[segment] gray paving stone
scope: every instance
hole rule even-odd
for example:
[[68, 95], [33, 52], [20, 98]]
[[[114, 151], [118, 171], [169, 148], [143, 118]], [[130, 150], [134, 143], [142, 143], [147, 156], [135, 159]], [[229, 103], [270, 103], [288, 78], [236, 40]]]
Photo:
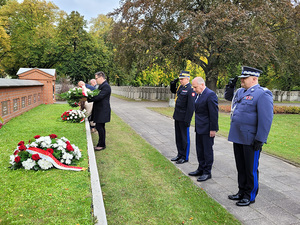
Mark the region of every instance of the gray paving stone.
[[283, 199], [276, 201], [273, 202], [273, 203], [281, 208], [286, 211], [291, 213], [295, 215], [300, 214], [300, 207], [299, 202], [296, 201], [289, 198], [285, 198], [287, 199]]
[[275, 224], [271, 221], [265, 218], [262, 218], [258, 219], [246, 221], [243, 221], [243, 224], [246, 225], [273, 225]]
[[299, 220], [297, 217], [278, 207], [273, 206], [273, 207], [266, 208], [262, 208], [260, 209], [260, 213], [270, 220], [274, 222], [274, 224], [281, 224], [279, 225], [286, 224], [293, 224], [299, 222]]

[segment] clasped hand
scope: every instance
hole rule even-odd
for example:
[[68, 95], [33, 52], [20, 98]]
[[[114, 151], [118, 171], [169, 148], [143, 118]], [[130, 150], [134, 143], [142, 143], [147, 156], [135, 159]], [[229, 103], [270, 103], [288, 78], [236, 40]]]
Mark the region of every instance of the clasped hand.
[[262, 150], [263, 143], [257, 140], [254, 140], [252, 144], [253, 146], [254, 151]]

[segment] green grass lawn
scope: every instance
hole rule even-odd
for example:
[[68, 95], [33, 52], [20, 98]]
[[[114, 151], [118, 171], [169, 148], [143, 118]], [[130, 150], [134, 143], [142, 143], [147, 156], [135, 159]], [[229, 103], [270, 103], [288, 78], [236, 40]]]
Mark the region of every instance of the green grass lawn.
[[[300, 114], [275, 114], [272, 125], [269, 135], [267, 144], [263, 145], [263, 151], [269, 154], [274, 156], [279, 157], [289, 162], [298, 166], [300, 165], [300, 128]], [[220, 112], [219, 115], [219, 130], [218, 134], [227, 137], [229, 132], [230, 126], [230, 118], [229, 113], [224, 113]], [[167, 116], [172, 117], [175, 108], [170, 107], [158, 108], [152, 107], [150, 109]], [[192, 118], [191, 126], [195, 124], [194, 117]]]
[[[117, 116], [112, 112], [112, 121], [106, 125], [107, 133], [107, 147], [104, 151], [96, 152], [97, 163], [107, 216], [108, 224], [147, 224], [151, 225], [160, 224], [226, 224], [241, 224], [220, 205], [207, 195], [202, 189], [197, 186], [168, 160], [142, 138]], [[98, 138], [97, 134], [93, 134], [94, 145]]]
[[63, 105], [55, 104], [53, 105], [41, 105], [11, 120], [0, 129], [0, 150], [1, 154], [0, 161], [0, 224], [59, 224], [93, 224], [91, 214], [91, 197], [89, 172], [87, 170], [79, 172], [55, 169], [54, 168], [44, 171], [37, 171], [21, 169], [15, 170], [10, 169], [9, 159], [19, 142], [23, 140], [26, 143], [36, 135], [46, 136], [55, 133], [59, 138], [64, 136], [70, 140], [70, 142], [78, 146], [82, 151], [82, 158], [77, 166], [88, 167], [88, 160], [85, 128], [84, 124], [79, 124], [63, 122], [60, 119], [61, 114], [70, 108], [67, 104]]

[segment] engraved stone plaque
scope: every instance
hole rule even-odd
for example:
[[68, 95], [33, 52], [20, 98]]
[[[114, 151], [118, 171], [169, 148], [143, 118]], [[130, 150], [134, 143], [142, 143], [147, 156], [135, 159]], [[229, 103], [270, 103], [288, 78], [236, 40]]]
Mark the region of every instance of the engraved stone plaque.
[[22, 97], [22, 108], [25, 108], [25, 105], [26, 97]]
[[18, 99], [13, 99], [13, 111], [17, 111], [18, 109]]
[[9, 102], [6, 101], [2, 102], [2, 116], [8, 115], [8, 103]]

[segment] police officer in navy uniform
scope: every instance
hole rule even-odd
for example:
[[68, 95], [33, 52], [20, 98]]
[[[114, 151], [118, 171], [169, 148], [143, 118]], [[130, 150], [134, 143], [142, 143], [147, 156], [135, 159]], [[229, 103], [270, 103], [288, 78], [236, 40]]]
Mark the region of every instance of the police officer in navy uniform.
[[[171, 161], [176, 161], [177, 164], [182, 164], [188, 162], [190, 149], [190, 133], [189, 129], [194, 110], [195, 93], [194, 93], [190, 83], [190, 73], [187, 71], [181, 71], [179, 78], [177, 78], [171, 82], [170, 87], [171, 92], [175, 94], [176, 92], [175, 103], [175, 108], [174, 112], [173, 117], [175, 121], [175, 132], [176, 144], [178, 153], [176, 157], [172, 158]], [[180, 85], [176, 90], [176, 83], [180, 80]]]
[[272, 93], [266, 88], [261, 87], [258, 83], [258, 78], [262, 72], [255, 68], [244, 66], [240, 77], [242, 88], [239, 88], [234, 95], [234, 89], [237, 79], [230, 80], [229, 84], [225, 87], [225, 98], [228, 100], [232, 100], [231, 111], [231, 124], [228, 139], [229, 141], [233, 142], [233, 146], [236, 165], [238, 176], [238, 194], [229, 195], [228, 198], [232, 200], [237, 200], [236, 205], [239, 206], [248, 206], [252, 203], [254, 203], [258, 192], [258, 178], [259, 174], [258, 169], [260, 153], [262, 149], [263, 144], [266, 143], [271, 126], [273, 117], [273, 102]]

